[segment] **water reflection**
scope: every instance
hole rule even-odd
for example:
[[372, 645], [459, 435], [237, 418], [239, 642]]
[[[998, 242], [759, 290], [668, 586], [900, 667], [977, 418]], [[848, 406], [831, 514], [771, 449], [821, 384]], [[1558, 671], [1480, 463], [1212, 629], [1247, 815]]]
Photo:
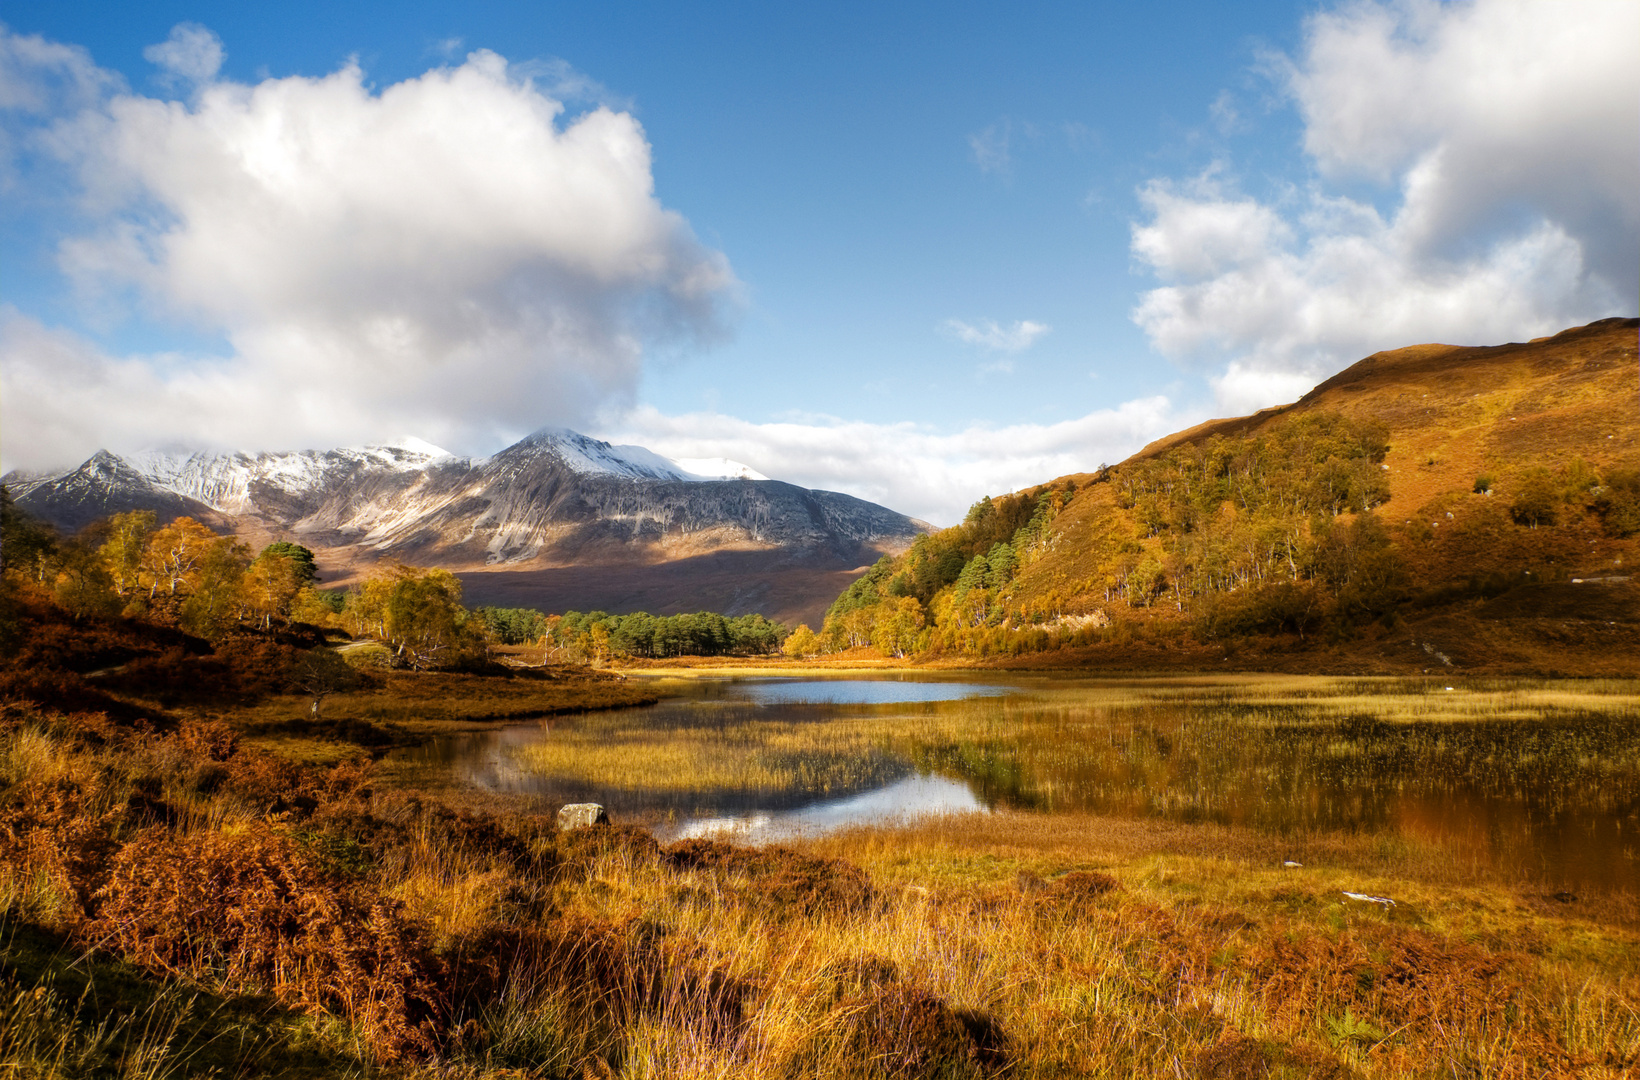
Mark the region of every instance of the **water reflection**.
[[1601, 693], [1513, 683], [1455, 690], [1397, 682], [1166, 680], [1086, 683], [1020, 679], [910, 681], [856, 678], [833, 680], [696, 680], [659, 706], [578, 717], [435, 742], [414, 754], [485, 788], [538, 794], [546, 801], [598, 801], [619, 820], [648, 820], [667, 836], [730, 828], [755, 841], [914, 814], [1004, 807], [1030, 811], [1075, 811], [1244, 825], [1269, 832], [1297, 851], [1308, 836], [1341, 830], [1431, 842], [1467, 857], [1557, 885], [1640, 888], [1635, 838], [1640, 829], [1640, 694], [1628, 683]]
[[654, 831], [661, 840], [701, 837], [717, 837], [750, 843], [776, 842], [802, 835], [810, 836], [865, 822], [881, 824], [908, 821], [924, 815], [987, 811], [967, 785], [941, 777], [916, 775], [859, 795], [815, 803], [793, 810], [694, 818], [684, 823], [657, 826]]
[[939, 682], [901, 679], [848, 679], [756, 680], [728, 684], [732, 692], [763, 705], [796, 704], [846, 705], [895, 704], [961, 700], [974, 697], [997, 696], [1011, 692], [1009, 687], [995, 685], [958, 682]]

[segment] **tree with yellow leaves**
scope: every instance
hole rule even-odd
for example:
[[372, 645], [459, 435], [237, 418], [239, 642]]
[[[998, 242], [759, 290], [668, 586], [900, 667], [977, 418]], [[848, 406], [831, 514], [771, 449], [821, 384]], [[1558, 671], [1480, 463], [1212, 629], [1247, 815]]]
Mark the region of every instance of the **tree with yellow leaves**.
[[820, 640], [807, 624], [801, 624], [787, 638], [782, 647], [782, 652], [788, 659], [804, 659], [815, 655], [820, 649]]
[[922, 606], [915, 597], [888, 598], [878, 605], [871, 638], [872, 645], [886, 656], [901, 658], [915, 650], [926, 621]]
[[242, 585], [250, 550], [233, 536], [213, 536], [210, 542], [199, 551], [183, 583], [189, 592], [181, 607], [182, 624], [192, 633], [215, 639], [236, 624], [244, 609]]
[[141, 578], [153, 599], [162, 589], [170, 596], [191, 592], [197, 582], [201, 565], [206, 553], [218, 539], [217, 534], [193, 518], [179, 517], [150, 537], [144, 551], [140, 567]]
[[114, 592], [123, 599], [128, 597], [140, 588], [144, 558], [156, 526], [156, 516], [153, 511], [136, 510], [115, 515], [108, 520], [106, 534], [107, 538], [100, 548], [99, 553], [111, 578]]
[[394, 652], [395, 661], [422, 670], [440, 665], [457, 652], [463, 637], [467, 612], [461, 607], [461, 584], [454, 574], [440, 569], [426, 569], [399, 564], [366, 580], [350, 600], [346, 611], [354, 634], [374, 636], [386, 642]]
[[251, 564], [244, 575], [242, 589], [246, 606], [254, 616], [260, 620], [264, 629], [270, 628], [273, 619], [277, 617], [288, 620], [292, 605], [303, 584], [302, 569], [296, 560], [283, 553], [271, 549], [266, 549]]

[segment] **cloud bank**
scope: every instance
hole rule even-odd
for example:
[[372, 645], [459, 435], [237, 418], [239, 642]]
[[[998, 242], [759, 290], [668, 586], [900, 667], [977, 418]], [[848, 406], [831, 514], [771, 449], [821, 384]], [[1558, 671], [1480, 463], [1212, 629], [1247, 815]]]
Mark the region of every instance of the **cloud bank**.
[[129, 93], [79, 51], [9, 34], [0, 43], [0, 106], [10, 105], [7, 127], [52, 153], [76, 177], [85, 225], [58, 245], [58, 263], [84, 296], [113, 307], [130, 296], [147, 317], [184, 319], [230, 343], [226, 357], [105, 356], [85, 339], [8, 310], [0, 315], [0, 380], [8, 466], [73, 461], [97, 445], [193, 439], [228, 445], [328, 445], [402, 429], [461, 446], [550, 423], [585, 423], [597, 410], [634, 399], [644, 352], [662, 343], [713, 339], [737, 286], [725, 257], [697, 242], [686, 221], [655, 198], [648, 142], [633, 116], [603, 106], [566, 120], [565, 105], [489, 51], [375, 92], [356, 63], [321, 78], [291, 77], [246, 85], [215, 79], [223, 50], [208, 30], [185, 24], [148, 54], [166, 73], [195, 84], [187, 102]]
[[1618, 0], [1524, 3], [1496, 0], [1446, 4], [1409, 0], [1401, 3], [1352, 2], [1310, 17], [1299, 56], [1269, 58], [1266, 67], [1300, 112], [1312, 182], [1264, 202], [1239, 190], [1224, 162], [1191, 179], [1151, 181], [1139, 193], [1148, 218], [1132, 228], [1132, 253], [1162, 284], [1143, 295], [1133, 315], [1159, 352], [1207, 366], [1223, 410], [1239, 412], [1291, 399], [1325, 376], [1378, 349], [1432, 340], [1479, 344], [1540, 335], [1600, 317], [1632, 313], [1640, 286], [1640, 191], [1640, 69], [1630, 54], [1640, 35], [1640, 6]]
[[957, 432], [938, 432], [913, 423], [875, 424], [830, 417], [798, 417], [780, 422], [756, 423], [715, 413], [668, 415], [646, 406], [601, 425], [600, 437], [619, 443], [638, 443], [672, 458], [725, 457], [747, 464], [768, 476], [810, 488], [844, 491], [942, 526], [958, 523], [971, 503], [983, 495], [1008, 492], [1119, 461], [1149, 441], [1206, 417], [1177, 412], [1167, 398], [1159, 396], [1132, 401], [1057, 424], [1024, 424], [994, 427], [976, 425]]

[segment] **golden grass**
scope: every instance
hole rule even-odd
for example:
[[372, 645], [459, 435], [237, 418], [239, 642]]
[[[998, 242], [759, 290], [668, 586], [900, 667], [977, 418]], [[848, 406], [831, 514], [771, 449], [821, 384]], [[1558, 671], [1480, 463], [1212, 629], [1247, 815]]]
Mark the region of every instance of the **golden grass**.
[[[1408, 818], [1396, 811], [1412, 796], [1469, 816], [1479, 829], [1489, 806], [1558, 806], [1580, 813], [1627, 813], [1640, 789], [1640, 687], [1632, 680], [1597, 683], [1473, 681], [1452, 687], [1426, 680], [1227, 676], [1098, 681], [1036, 678], [1015, 680], [1023, 695], [903, 705], [799, 707], [772, 713], [747, 702], [699, 701], [654, 712], [610, 713], [550, 726], [537, 741], [510, 749], [519, 768], [573, 786], [667, 797], [680, 808], [761, 792], [792, 799], [858, 792], [918, 769], [963, 778], [997, 805], [1260, 824], [1289, 847], [1328, 829], [1356, 828], [1399, 844], [1424, 810]], [[1521, 825], [1519, 838], [1512, 857], [1529, 858], [1535, 825]]]
[[[338, 1069], [413, 1077], [962, 1077], [1157, 1076], [1248, 1077], [1627, 1076], [1640, 1064], [1640, 901], [1620, 888], [1560, 901], [1449, 842], [1410, 834], [1319, 829], [1284, 837], [1253, 827], [1110, 814], [1000, 812], [923, 820], [908, 829], [853, 829], [754, 856], [708, 845], [681, 852], [619, 827], [558, 835], [540, 818], [454, 815], [411, 793], [304, 772], [295, 787], [318, 795], [311, 809], [252, 799], [260, 773], [209, 730], [155, 739], [87, 740], [40, 716], [15, 722], [0, 742], [0, 832], [29, 842], [4, 850], [6, 918], [73, 928], [75, 896], [39, 841], [96, 821], [117, 849], [266, 850], [361, 913], [377, 904], [441, 993], [433, 1055], [388, 1064], [353, 1027], [341, 1005], [313, 990], [304, 1008], [321, 1010], [304, 1034]], [[729, 737], [774, 761], [813, 740], [857, 754], [901, 742], [1011, 738], [1031, 726], [1065, 733], [1026, 759], [1045, 763], [1116, 717], [1151, 724], [1165, 709], [1230, 706], [1259, 725], [1311, 726], [1345, 757], [1365, 753], [1361, 737], [1328, 726], [1365, 708], [1381, 723], [1458, 730], [1498, 709], [1632, 721], [1635, 685], [1473, 684], [1453, 693], [1398, 681], [1229, 678], [1093, 685], [1044, 678], [1024, 700], [884, 707], [826, 720], [742, 723]], [[40, 1039], [42, 1017], [68, 1015], [56, 998], [50, 1010], [0, 1007], [0, 1046], [28, 1044], [38, 1076], [69, 1075], [46, 1058], [79, 1052], [94, 1036], [96, 1012], [84, 1013], [58, 1049]], [[612, 713], [574, 720], [586, 747], [639, 729]], [[665, 733], [682, 741], [678, 761], [695, 761], [716, 725], [705, 722]], [[35, 782], [81, 799], [72, 813], [40, 817]], [[639, 761], [629, 748], [601, 764], [637, 775], [660, 760]], [[149, 1075], [187, 1075], [187, 1060], [157, 1052]], [[213, 780], [189, 747], [216, 746], [222, 775]], [[1393, 909], [1346, 900], [1345, 890], [1393, 897]], [[750, 783], [755, 774], [729, 772], [713, 782]], [[0, 939], [0, 976], [17, 954]]]
[[[871, 871], [883, 900], [869, 911], [851, 918], [771, 919], [733, 876], [661, 873], [626, 853], [597, 860], [585, 881], [558, 892], [565, 907], [601, 919], [636, 911], [732, 960], [732, 971], [765, 984], [748, 1033], [737, 1045], [699, 1057], [699, 1045], [649, 1028], [628, 1045], [630, 1075], [777, 1075], [805, 1047], [846, 1022], [836, 1011], [841, 973], [871, 964], [959, 1009], [983, 1013], [1008, 1034], [1015, 1076], [1164, 1075], [1196, 1066], [1228, 1041], [1250, 1039], [1262, 1068], [1292, 1068], [1290, 1075], [1621, 1075], [1640, 1050], [1639, 975], [1635, 934], [1570, 918], [1545, 918], [1485, 890], [1436, 888], [1391, 876], [1322, 868], [1293, 871], [1205, 853], [1226, 839], [1220, 831], [1186, 829], [1203, 855], [1156, 854], [1135, 831], [1116, 837], [1086, 830], [1087, 821], [1016, 819], [976, 827], [972, 821], [933, 822], [911, 833], [864, 830], [803, 846], [818, 855], [847, 857]], [[1024, 890], [1015, 883], [1020, 873], [1050, 876], [1093, 865], [1120, 883], [1103, 898], [1059, 903], [1050, 884]], [[1403, 957], [1405, 986], [1363, 988], [1373, 952]], [[1342, 899], [1342, 889], [1388, 892], [1400, 901], [1390, 913]], [[1297, 999], [1271, 1000], [1265, 980], [1294, 978]], [[1490, 994], [1496, 1003], [1467, 1012], [1456, 1003], [1467, 993]], [[1498, 971], [1483, 984], [1469, 965]]]

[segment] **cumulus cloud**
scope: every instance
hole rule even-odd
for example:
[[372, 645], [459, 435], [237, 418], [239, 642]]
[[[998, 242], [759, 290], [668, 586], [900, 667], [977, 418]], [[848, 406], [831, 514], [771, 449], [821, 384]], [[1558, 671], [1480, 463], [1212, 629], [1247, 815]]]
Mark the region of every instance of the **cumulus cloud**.
[[877, 424], [822, 416], [758, 423], [714, 413], [667, 415], [651, 407], [641, 407], [600, 427], [600, 437], [619, 443], [638, 443], [672, 458], [728, 458], [745, 463], [768, 476], [807, 487], [846, 492], [940, 525], [955, 524], [975, 500], [1119, 461], [1157, 437], [1206, 417], [1179, 413], [1167, 398], [1158, 396], [1135, 400], [1061, 423], [971, 427], [957, 432], [939, 432], [913, 423]]
[[[0, 342], [7, 465], [72, 460], [121, 432], [127, 443], [209, 437], [225, 444], [328, 444], [409, 429], [459, 445], [478, 445], [546, 423], [584, 424], [597, 410], [632, 401], [646, 352], [660, 342], [715, 338], [737, 286], [724, 256], [698, 243], [685, 220], [655, 198], [648, 140], [632, 115], [603, 106], [566, 119], [562, 102], [488, 51], [375, 92], [354, 63], [324, 77], [269, 79], [250, 86], [211, 78], [221, 55], [185, 26], [154, 54], [169, 70], [203, 80], [187, 103], [111, 90], [58, 117], [40, 134], [78, 176], [88, 226], [60, 243], [59, 264], [88, 297], [136, 292], [150, 314], [190, 320], [231, 343], [225, 358], [106, 357], [83, 341], [10, 312]], [[73, 355], [75, 378], [49, 378], [53, 356]], [[29, 81], [30, 70], [11, 63], [0, 79]], [[45, 416], [82, 418], [59, 429], [39, 422]], [[0, 55], [9, 61], [23, 46], [10, 37]]]
[[1029, 348], [1036, 340], [1050, 331], [1050, 326], [1030, 320], [1019, 320], [1007, 326], [989, 319], [971, 323], [956, 319], [949, 319], [941, 326], [944, 332], [963, 343], [998, 352], [1017, 353]]
[[38, 35], [16, 35], [0, 24], [0, 110], [13, 114], [46, 115], [89, 105], [123, 84], [117, 75], [99, 68], [84, 48], [49, 41]]
[[198, 445], [234, 448], [284, 445], [292, 430], [291, 421], [269, 405], [288, 402], [287, 390], [271, 379], [260, 382], [228, 364], [203, 365], [179, 355], [110, 356], [87, 339], [68, 330], [47, 326], [9, 307], [0, 310], [0, 365], [4, 394], [0, 409], [4, 419], [6, 468], [51, 468], [80, 461], [97, 447], [131, 450], [186, 441]]
[[1304, 146], [1316, 178], [1306, 186], [1263, 202], [1239, 190], [1222, 162], [1190, 181], [1153, 180], [1139, 192], [1149, 218], [1133, 226], [1132, 253], [1163, 282], [1142, 296], [1133, 316], [1161, 352], [1210, 364], [1222, 406], [1239, 410], [1271, 404], [1377, 349], [1430, 340], [1485, 343], [1542, 334], [1602, 316], [1631, 313], [1640, 283], [1640, 187], [1633, 180], [1640, 149], [1640, 70], [1628, 54], [1640, 31], [1640, 8], [1620, 0], [1533, 4], [1494, 0], [1447, 4], [1410, 0], [1397, 4], [1355, 2], [1311, 17], [1301, 54], [1266, 61], [1304, 119]]
[[159, 67], [171, 77], [193, 83], [206, 82], [217, 75], [225, 56], [221, 41], [215, 33], [198, 24], [185, 22], [175, 25], [166, 41], [149, 46], [142, 51], [144, 58]]

